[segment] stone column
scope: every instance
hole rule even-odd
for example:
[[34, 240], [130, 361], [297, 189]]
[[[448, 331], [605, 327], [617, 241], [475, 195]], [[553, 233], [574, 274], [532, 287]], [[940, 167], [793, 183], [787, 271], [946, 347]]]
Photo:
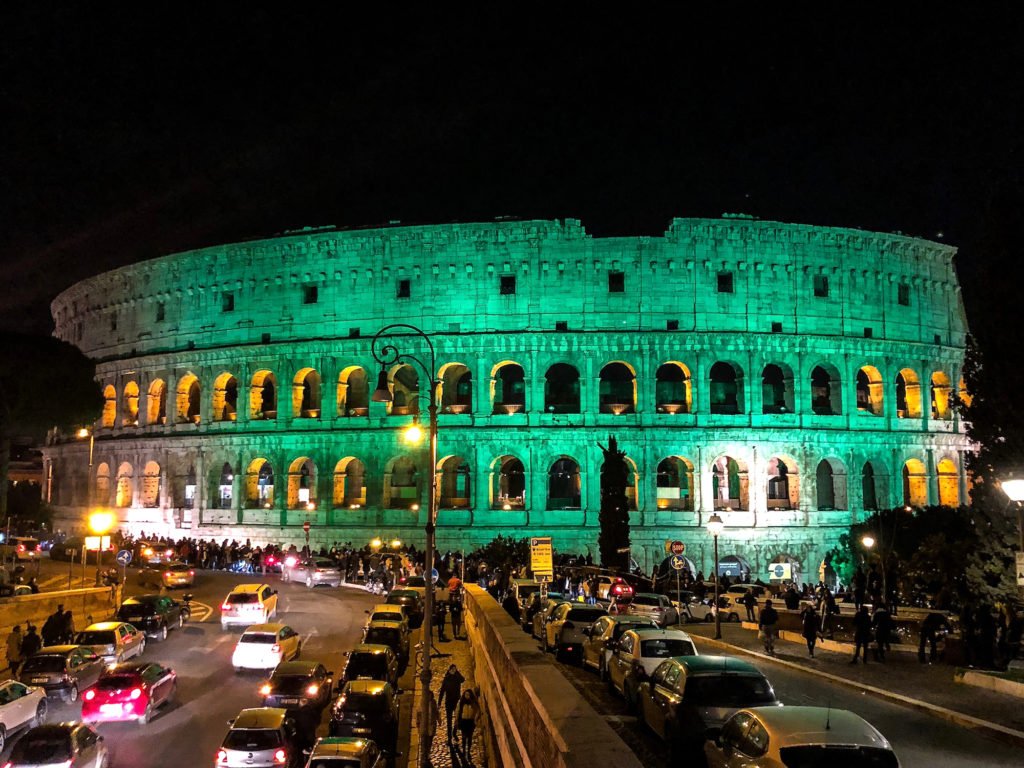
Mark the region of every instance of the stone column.
[[700, 350], [696, 355], [691, 381], [692, 407], [694, 414], [705, 415], [710, 412], [710, 386], [706, 352]]
[[958, 496], [959, 504], [966, 505], [970, 503], [968, 488], [968, 481], [966, 469], [966, 454], [962, 451], [957, 452], [958, 458]]
[[478, 357], [472, 365], [472, 403], [471, 414], [485, 416], [491, 414], [493, 407], [491, 400], [491, 378], [485, 367], [485, 363], [482, 357]]
[[[926, 449], [927, 497], [927, 505], [933, 505], [938, 504], [939, 497], [938, 480], [936, 465], [933, 448]], [[922, 404], [922, 412], [924, 409]]]

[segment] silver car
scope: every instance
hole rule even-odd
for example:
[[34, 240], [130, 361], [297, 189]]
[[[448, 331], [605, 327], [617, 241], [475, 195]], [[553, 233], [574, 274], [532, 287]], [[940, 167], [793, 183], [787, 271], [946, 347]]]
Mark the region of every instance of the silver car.
[[296, 564], [290, 571], [288, 577], [290, 581], [303, 582], [310, 588], [318, 586], [340, 586], [344, 580], [343, 572], [337, 564], [331, 559], [318, 557]]
[[216, 765], [220, 768], [266, 768], [299, 765], [302, 756], [296, 723], [284, 708], [263, 708], [243, 709], [237, 717], [229, 722], [231, 726], [217, 754]]
[[662, 594], [650, 593], [636, 593], [626, 611], [630, 614], [651, 619], [661, 627], [679, 623], [679, 613], [669, 598]]

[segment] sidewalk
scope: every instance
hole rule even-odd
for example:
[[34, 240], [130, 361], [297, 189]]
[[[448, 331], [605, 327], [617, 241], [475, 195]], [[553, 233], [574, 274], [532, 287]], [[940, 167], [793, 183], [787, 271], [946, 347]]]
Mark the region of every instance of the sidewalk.
[[846, 651], [830, 650], [817, 646], [814, 659], [809, 658], [805, 643], [782, 639], [776, 642], [776, 657], [766, 655], [755, 630], [736, 623], [722, 623], [722, 641], [714, 641], [714, 624], [683, 624], [684, 629], [704, 646], [703, 652], [740, 651], [765, 659], [783, 663], [879, 697], [934, 714], [965, 726], [987, 731], [995, 738], [1024, 745], [1024, 712], [1019, 699], [955, 682], [954, 667], [941, 664], [922, 664], [907, 654], [887, 655], [886, 663], [851, 664], [852, 646]]

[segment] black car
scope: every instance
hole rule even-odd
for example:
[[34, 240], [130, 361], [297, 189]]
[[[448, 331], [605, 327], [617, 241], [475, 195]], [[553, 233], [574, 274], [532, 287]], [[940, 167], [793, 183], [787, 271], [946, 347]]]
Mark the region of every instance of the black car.
[[347, 653], [347, 661], [338, 682], [340, 686], [352, 680], [361, 679], [382, 680], [387, 682], [397, 690], [398, 674], [398, 662], [394, 651], [387, 645], [361, 643], [356, 645], [352, 651]]
[[365, 630], [362, 643], [384, 645], [390, 647], [395, 654], [400, 668], [404, 670], [409, 660], [409, 643], [408, 636], [400, 623], [393, 621], [376, 621], [369, 624]]
[[91, 725], [74, 722], [64, 722], [36, 726], [27, 732], [15, 745], [6, 765], [31, 766], [35, 765], [94, 766], [106, 765], [108, 760], [107, 750], [102, 738]]
[[329, 736], [350, 736], [373, 739], [385, 752], [396, 752], [399, 714], [397, 694], [389, 683], [382, 681], [356, 680], [346, 683], [332, 707], [329, 729]]
[[119, 620], [130, 624], [148, 635], [164, 640], [169, 630], [179, 628], [190, 619], [191, 611], [189, 603], [193, 595], [185, 594], [183, 603], [176, 601], [165, 595], [149, 594], [126, 599], [118, 609], [117, 616]]
[[385, 601], [388, 604], [403, 606], [410, 629], [416, 629], [422, 624], [424, 616], [423, 600], [421, 595], [417, 591], [406, 589], [395, 589], [390, 592]]
[[274, 670], [269, 680], [261, 686], [259, 692], [263, 699], [263, 707], [284, 708], [292, 713], [311, 713], [317, 716], [329, 702], [332, 691], [332, 672], [326, 670], [323, 664], [311, 661], [290, 661], [280, 663]]

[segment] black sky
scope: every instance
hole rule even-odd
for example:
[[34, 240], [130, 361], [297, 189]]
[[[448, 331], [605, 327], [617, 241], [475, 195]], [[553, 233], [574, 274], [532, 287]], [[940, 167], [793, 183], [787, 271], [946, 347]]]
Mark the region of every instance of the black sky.
[[579, 218], [593, 234], [661, 234], [671, 217], [743, 212], [763, 218], [915, 234], [956, 244], [971, 313], [983, 311], [990, 270], [978, 254], [986, 207], [996, 185], [1020, 182], [1022, 82], [1021, 21], [1008, 13], [938, 15], [849, 7], [842, 15], [753, 16], [739, 4], [714, 18], [656, 13], [640, 16], [581, 4], [555, 13], [545, 5], [516, 4], [484, 15], [438, 15], [389, 5], [381, 17], [268, 14], [237, 4], [193, 11], [175, 4], [161, 17], [127, 5], [98, 14], [91, 3], [3, 12], [0, 70], [0, 327], [47, 332], [49, 300], [69, 284], [105, 269], [161, 254], [311, 225], [486, 220], [499, 216]]

